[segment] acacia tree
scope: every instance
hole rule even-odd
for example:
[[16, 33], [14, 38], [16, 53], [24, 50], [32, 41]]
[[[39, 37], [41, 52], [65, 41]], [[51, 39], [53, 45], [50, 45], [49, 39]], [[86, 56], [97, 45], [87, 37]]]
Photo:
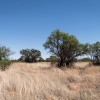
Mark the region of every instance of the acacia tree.
[[49, 52], [53, 53], [52, 54], [57, 56], [60, 60], [58, 66], [60, 67], [65, 65], [66, 64], [68, 66], [73, 63], [76, 57], [86, 53], [87, 49], [88, 51], [87, 46], [89, 45], [85, 44], [80, 44], [78, 40], [77, 40], [75, 36], [71, 35], [70, 35], [67, 33], [62, 32], [58, 29], [56, 30], [54, 30], [48, 38], [47, 40], [43, 45], [45, 49], [49, 49]]
[[22, 54], [21, 58], [23, 61], [30, 62], [36, 62], [41, 55], [41, 52], [39, 50], [33, 49], [24, 49], [20, 50], [20, 52], [21, 56]]

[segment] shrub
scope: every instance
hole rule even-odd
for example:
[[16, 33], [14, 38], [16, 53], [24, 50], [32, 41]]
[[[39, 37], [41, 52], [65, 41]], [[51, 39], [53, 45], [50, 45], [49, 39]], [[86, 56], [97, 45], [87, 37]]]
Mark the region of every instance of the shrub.
[[86, 62], [90, 62], [92, 60], [89, 58], [84, 58], [82, 59], [77, 60], [79, 61]]
[[6, 69], [7, 69], [12, 62], [9, 60], [1, 60], [0, 63], [0, 69], [4, 71]]

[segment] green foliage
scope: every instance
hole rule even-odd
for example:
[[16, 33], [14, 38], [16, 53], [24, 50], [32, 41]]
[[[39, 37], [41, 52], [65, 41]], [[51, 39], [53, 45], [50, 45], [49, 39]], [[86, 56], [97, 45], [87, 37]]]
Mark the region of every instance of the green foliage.
[[79, 61], [86, 62], [90, 62], [92, 60], [89, 58], [84, 58], [82, 59], [77, 60]]
[[41, 52], [39, 50], [31, 49], [24, 49], [20, 51], [20, 53], [22, 56], [21, 55], [21, 60], [27, 62], [36, 62], [39, 58], [41, 56]]
[[48, 62], [57, 62], [58, 60], [59, 59], [55, 56], [50, 56], [48, 59], [47, 57], [45, 61]]
[[57, 62], [58, 60], [59, 59], [55, 56], [50, 56], [50, 62]]
[[67, 33], [62, 32], [58, 29], [59, 30], [54, 30], [48, 38], [46, 42], [45, 42], [43, 46], [44, 46], [44, 48], [49, 50], [49, 52], [50, 52], [54, 55], [56, 55], [59, 59], [60, 57], [59, 67], [63, 66], [66, 62], [67, 67], [68, 66], [71, 65], [74, 61], [76, 57], [87, 53], [88, 47], [87, 49], [88, 45], [86, 44], [80, 44], [76, 37], [72, 35], [70, 35]]
[[5, 46], [0, 45], [0, 60], [2, 60], [7, 59], [10, 55], [14, 53], [15, 52], [13, 52], [8, 48]]
[[40, 62], [44, 62], [44, 59], [41, 57], [39, 57], [38, 61]]
[[9, 60], [1, 60], [0, 63], [0, 69], [3, 70], [7, 69], [12, 62]]
[[93, 64], [98, 65], [100, 65], [100, 42], [96, 42], [96, 43], [90, 45], [90, 49], [89, 54], [93, 63]]
[[46, 60], [46, 62], [50, 62], [50, 58], [46, 58], [45, 62]]

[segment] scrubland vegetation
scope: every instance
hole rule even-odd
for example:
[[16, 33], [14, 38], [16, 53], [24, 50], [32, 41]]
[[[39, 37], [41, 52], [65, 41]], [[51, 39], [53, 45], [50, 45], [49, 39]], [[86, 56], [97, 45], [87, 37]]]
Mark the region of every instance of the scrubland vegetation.
[[[14, 61], [9, 59], [9, 56], [15, 53], [5, 46], [0, 45], [0, 96], [0, 100], [100, 100], [100, 42], [95, 42], [97, 43], [91, 44], [87, 43], [83, 44], [78, 41], [76, 37], [67, 33], [62, 32], [58, 29], [52, 32], [43, 45], [46, 50], [47, 48], [52, 55], [48, 58], [47, 57], [45, 61], [41, 56], [41, 52], [39, 50], [32, 48], [34, 49], [24, 49], [20, 50], [21, 57], [18, 60]], [[80, 57], [84, 56], [87, 58], [78, 59], [79, 55]]]
[[[44, 48], [50, 50], [48, 51], [52, 54], [49, 59], [48, 57], [46, 60], [46, 61], [57, 62], [58, 64], [58, 66], [56, 66], [60, 68], [64, 66], [70, 67], [76, 60], [77, 62], [77, 57], [81, 56], [85, 56], [83, 55], [90, 57], [87, 59], [83, 59], [83, 61], [86, 60], [90, 60], [95, 65], [100, 65], [100, 43], [98, 40], [97, 42], [92, 44], [88, 43], [86, 43], [84, 44], [79, 42], [77, 38], [73, 35], [69, 35], [68, 33], [63, 32], [58, 29], [57, 29], [53, 31], [47, 39], [45, 43], [43, 44]], [[44, 60], [41, 56], [41, 52], [39, 50], [32, 48], [34, 49], [24, 49], [20, 50], [21, 57], [17, 60], [20, 61], [22, 61], [30, 63], [35, 62], [44, 61]], [[0, 61], [7, 60], [8, 60], [9, 56], [14, 53], [11, 50], [5, 46], [0, 45]], [[7, 67], [5, 66], [4, 66], [5, 68]]]
[[10, 66], [8, 70], [2, 71], [0, 71], [0, 100], [100, 100], [100, 67], [97, 66], [93, 67], [95, 66], [88, 67], [88, 62], [83, 62], [75, 63], [74, 68], [64, 68], [60, 69], [56, 67], [51, 66], [51, 64], [49, 63], [43, 62], [45, 63], [14, 63]]

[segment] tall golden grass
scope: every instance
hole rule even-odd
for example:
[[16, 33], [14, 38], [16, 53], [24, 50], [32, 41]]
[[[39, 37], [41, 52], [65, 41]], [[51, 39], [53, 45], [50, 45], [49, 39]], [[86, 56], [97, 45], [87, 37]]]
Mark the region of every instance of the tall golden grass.
[[[50, 63], [35, 63], [31, 64], [23, 63], [15, 63], [11, 65], [11, 67], [5, 71], [0, 71], [0, 100], [100, 100], [100, 67], [94, 67], [94, 66], [83, 68], [88, 65], [85, 63], [76, 63], [75, 66], [77, 68], [65, 68], [61, 69], [54, 67], [51, 66]], [[79, 68], [80, 67], [82, 68]]]

